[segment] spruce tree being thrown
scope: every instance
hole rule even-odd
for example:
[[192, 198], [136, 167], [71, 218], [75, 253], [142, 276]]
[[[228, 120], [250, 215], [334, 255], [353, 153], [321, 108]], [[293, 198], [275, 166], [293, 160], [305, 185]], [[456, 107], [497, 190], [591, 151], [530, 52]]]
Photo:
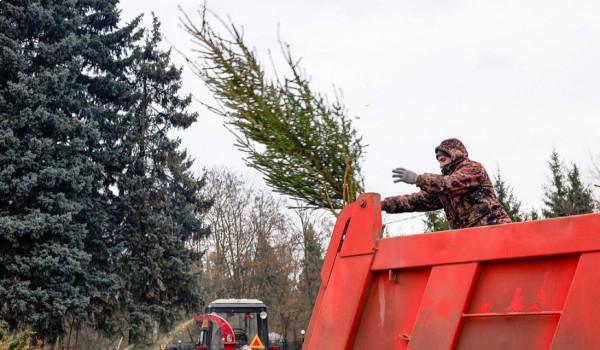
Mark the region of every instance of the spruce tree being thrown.
[[213, 111], [225, 118], [227, 124], [233, 127], [239, 149], [247, 153], [246, 163], [262, 173], [268, 185], [278, 192], [303, 201], [308, 207], [329, 209], [333, 212], [354, 201], [362, 191], [362, 177], [360, 163], [364, 147], [342, 103], [337, 99], [331, 104], [321, 95], [312, 91], [308, 80], [304, 77], [297, 61], [293, 59], [288, 48], [283, 49], [290, 76], [270, 81], [254, 53], [247, 47], [239, 30], [235, 25], [216, 20], [222, 24], [227, 35], [221, 35], [208, 24], [206, 8], [204, 10], [200, 25], [196, 27], [188, 16], [183, 24], [199, 46], [200, 64], [196, 67], [198, 76], [205, 82], [222, 107], [211, 107]]

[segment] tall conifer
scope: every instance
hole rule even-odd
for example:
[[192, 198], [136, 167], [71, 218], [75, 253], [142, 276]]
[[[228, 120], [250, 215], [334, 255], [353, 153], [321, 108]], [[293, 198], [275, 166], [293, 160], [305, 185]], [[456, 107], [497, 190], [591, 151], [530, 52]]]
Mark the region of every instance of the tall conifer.
[[512, 188], [506, 183], [504, 179], [501, 175], [500, 169], [498, 167], [494, 176], [493, 183], [497, 198], [500, 203], [504, 208], [507, 213], [513, 222], [521, 222], [525, 220], [527, 216], [521, 210], [521, 203], [516, 197], [513, 192]]
[[574, 163], [571, 169], [565, 167], [557, 152], [553, 151], [548, 162], [551, 173], [550, 184], [544, 187], [544, 206], [542, 213], [544, 217], [549, 218], [590, 213], [594, 210], [592, 194], [589, 187], [584, 186], [581, 181], [578, 167]]
[[126, 320], [129, 342], [139, 344], [145, 341], [157, 325], [164, 329], [171, 325], [182, 309], [196, 310], [200, 300], [197, 276], [193, 275], [190, 269], [191, 262], [196, 258], [187, 243], [204, 237], [209, 231], [201, 225], [200, 214], [208, 208], [209, 203], [200, 201], [197, 194], [203, 183], [190, 173], [192, 162], [184, 151], [179, 150], [180, 141], [169, 136], [171, 130], [187, 128], [197, 119], [196, 113], [186, 112], [192, 98], [179, 96], [181, 72], [170, 63], [170, 52], [158, 49], [161, 38], [158, 20], [154, 18], [152, 30], [148, 34], [142, 46], [134, 49], [132, 69], [129, 73], [136, 102], [128, 114], [131, 121], [124, 143], [128, 151], [129, 161], [118, 181], [119, 205], [120, 216], [118, 234], [122, 243], [116, 269], [125, 282], [124, 291], [118, 296], [122, 314]]
[[106, 92], [115, 85], [97, 83], [109, 74], [105, 68], [115, 66], [111, 59], [129, 31], [114, 32], [119, 17], [113, 1], [58, 1], [54, 2], [2, 0], [0, 7], [0, 131], [0, 315], [12, 328], [31, 327], [46, 338], [53, 339], [62, 333], [65, 317], [84, 318], [92, 298], [99, 294], [98, 285], [107, 280], [95, 268], [94, 258], [87, 246], [94, 223], [89, 221], [96, 211], [101, 212], [93, 200], [103, 168], [100, 144], [102, 131], [97, 129], [106, 112], [103, 102], [112, 93]]

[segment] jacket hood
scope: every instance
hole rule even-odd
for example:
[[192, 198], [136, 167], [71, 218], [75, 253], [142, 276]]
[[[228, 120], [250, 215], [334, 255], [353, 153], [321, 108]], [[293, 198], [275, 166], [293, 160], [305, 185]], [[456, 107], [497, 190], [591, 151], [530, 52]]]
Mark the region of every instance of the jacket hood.
[[445, 175], [451, 174], [456, 168], [456, 167], [466, 159], [468, 159], [468, 153], [463, 143], [459, 140], [455, 138], [445, 139], [447, 140], [442, 141], [438, 147], [436, 147], [435, 152], [441, 150], [449, 154], [451, 158], [451, 162], [442, 167], [442, 174]]
[[453, 161], [461, 160], [468, 158], [468, 153], [465, 147], [461, 141], [455, 138], [450, 138], [442, 141], [438, 147], [436, 147], [435, 152], [437, 153], [438, 150], [442, 150], [450, 155]]

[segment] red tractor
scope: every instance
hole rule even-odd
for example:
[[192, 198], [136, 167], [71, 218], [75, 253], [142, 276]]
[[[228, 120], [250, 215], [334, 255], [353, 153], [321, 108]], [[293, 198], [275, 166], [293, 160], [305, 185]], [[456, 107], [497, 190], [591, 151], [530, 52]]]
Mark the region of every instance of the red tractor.
[[201, 329], [198, 343], [197, 350], [209, 350], [260, 349], [279, 350], [279, 346], [269, 346], [268, 331], [267, 307], [262, 301], [255, 299], [219, 299], [210, 303], [206, 308], [205, 313], [194, 318], [194, 320], [201, 323]]

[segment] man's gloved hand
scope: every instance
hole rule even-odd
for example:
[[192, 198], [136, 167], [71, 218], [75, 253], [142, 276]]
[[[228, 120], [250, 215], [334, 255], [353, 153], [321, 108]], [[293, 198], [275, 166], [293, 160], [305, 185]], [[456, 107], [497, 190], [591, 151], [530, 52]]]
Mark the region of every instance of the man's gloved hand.
[[400, 182], [404, 182], [410, 184], [415, 184], [417, 180], [418, 175], [414, 172], [411, 171], [404, 168], [397, 168], [393, 170], [392, 169], [393, 174], [392, 176], [394, 179], [394, 183]]

